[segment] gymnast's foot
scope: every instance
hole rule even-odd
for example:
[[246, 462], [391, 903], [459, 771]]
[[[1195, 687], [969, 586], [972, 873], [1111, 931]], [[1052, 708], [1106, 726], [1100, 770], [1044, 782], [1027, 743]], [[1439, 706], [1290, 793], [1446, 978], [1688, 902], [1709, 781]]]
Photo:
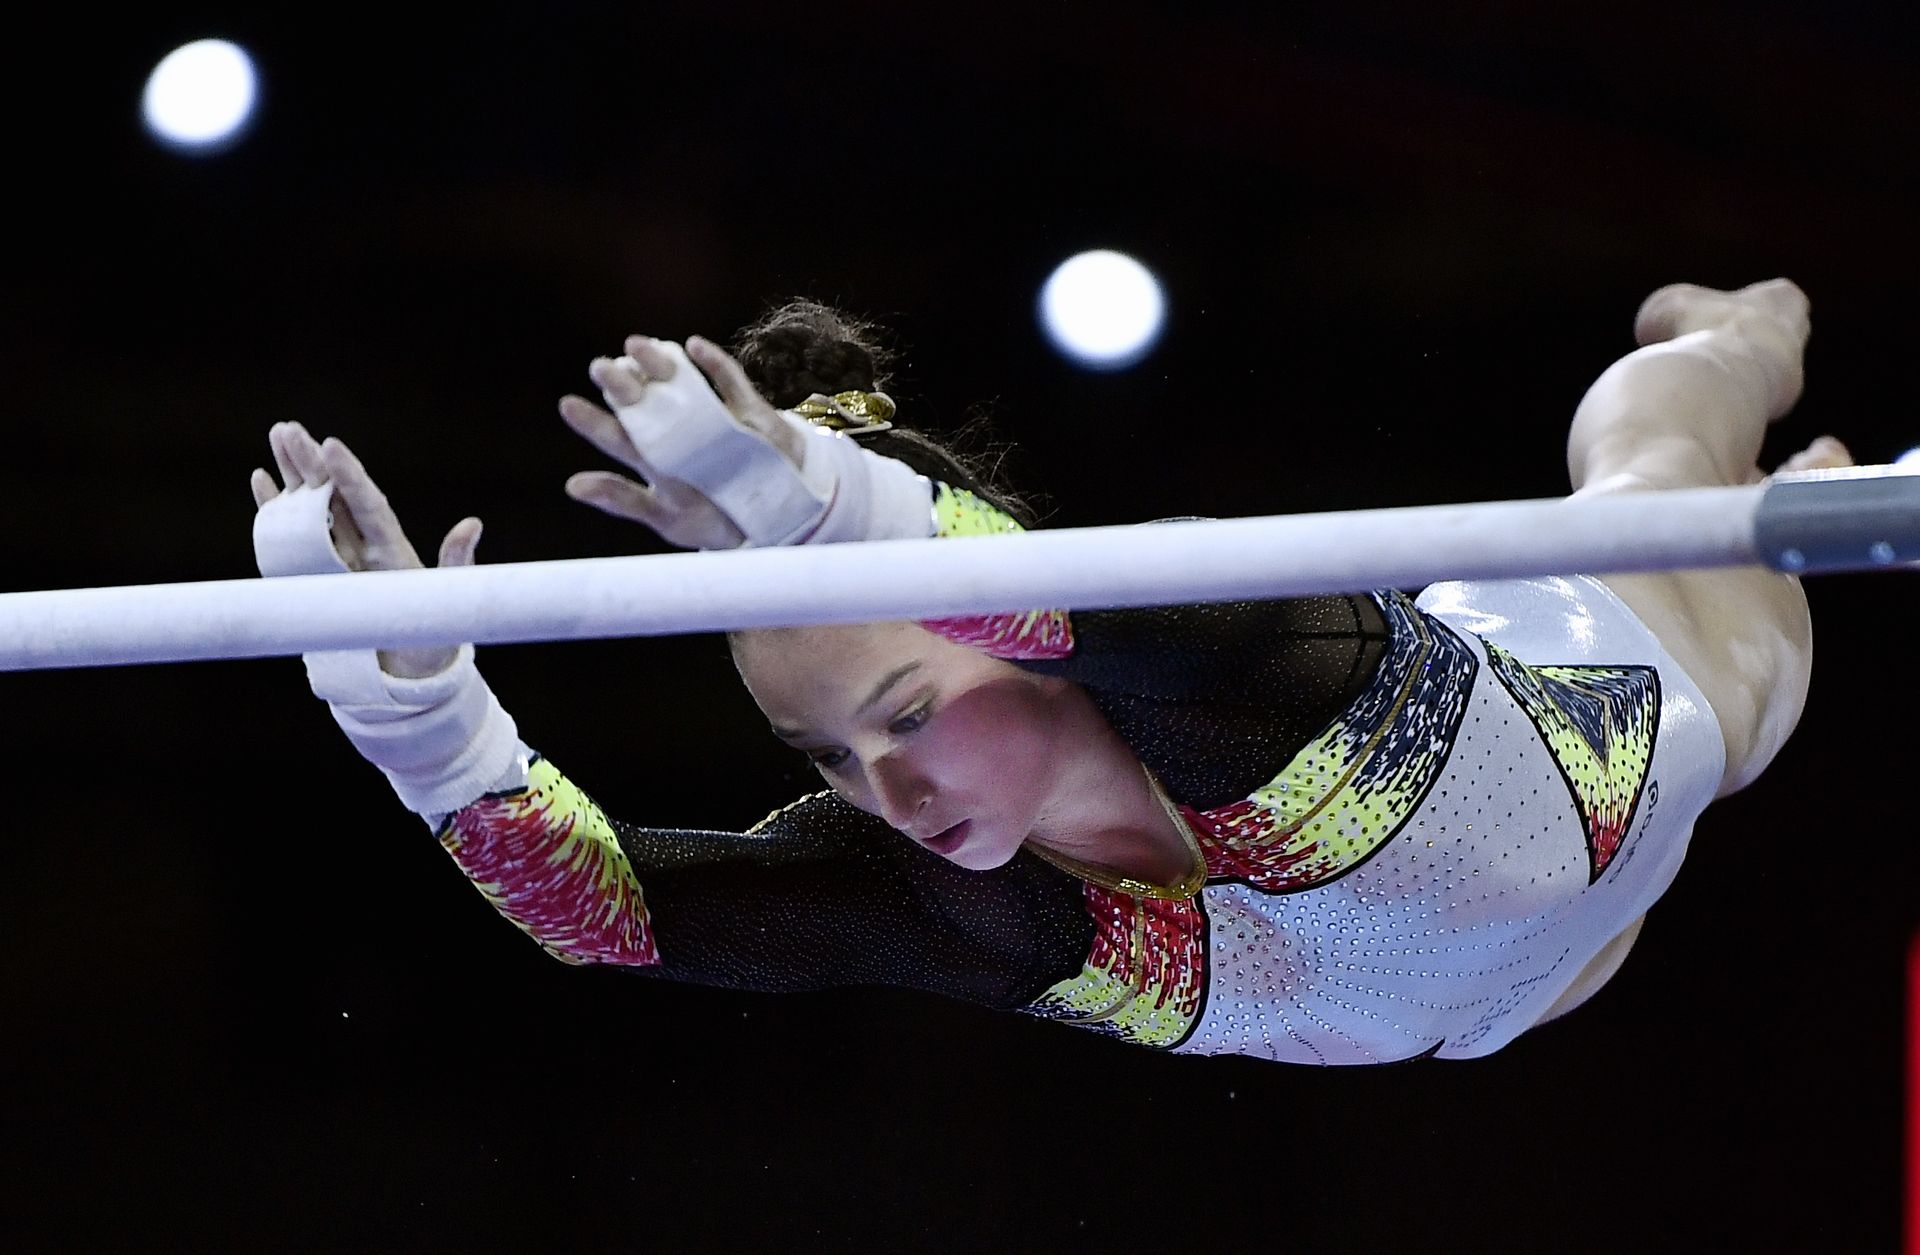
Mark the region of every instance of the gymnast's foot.
[[1684, 283], [1659, 288], [1645, 300], [1636, 315], [1634, 329], [1637, 343], [1646, 346], [1705, 331], [1732, 338], [1722, 342], [1762, 365], [1769, 422], [1780, 418], [1798, 400], [1804, 386], [1804, 350], [1809, 334], [1809, 302], [1804, 292], [1789, 279], [1777, 278], [1728, 292]]
[[1814, 440], [1807, 448], [1795, 454], [1782, 463], [1778, 471], [1798, 471], [1852, 467], [1856, 463], [1847, 447], [1832, 435], [1823, 435]]
[[[1832, 435], [1821, 435], [1805, 448], [1786, 459], [1776, 469], [1776, 473], [1852, 467], [1856, 464], [1848, 448]], [[1748, 483], [1760, 483], [1772, 478], [1756, 466], [1749, 477]]]

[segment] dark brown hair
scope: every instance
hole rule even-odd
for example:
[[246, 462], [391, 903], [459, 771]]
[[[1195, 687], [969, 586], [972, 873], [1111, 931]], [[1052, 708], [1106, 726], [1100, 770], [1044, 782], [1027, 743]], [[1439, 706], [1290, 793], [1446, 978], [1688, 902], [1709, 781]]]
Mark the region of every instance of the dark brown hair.
[[[778, 408], [790, 408], [816, 393], [831, 395], [848, 390], [885, 391], [895, 354], [882, 343], [883, 332], [876, 324], [813, 300], [796, 298], [774, 308], [738, 333], [731, 351], [765, 399]], [[938, 440], [920, 429], [896, 425], [892, 430], [857, 437], [861, 444], [884, 456], [897, 459], [930, 478], [976, 494], [1030, 528], [1037, 523], [1036, 507], [1002, 480], [1000, 468], [1011, 446], [993, 441], [991, 422], [984, 413], [976, 413], [968, 422]]]

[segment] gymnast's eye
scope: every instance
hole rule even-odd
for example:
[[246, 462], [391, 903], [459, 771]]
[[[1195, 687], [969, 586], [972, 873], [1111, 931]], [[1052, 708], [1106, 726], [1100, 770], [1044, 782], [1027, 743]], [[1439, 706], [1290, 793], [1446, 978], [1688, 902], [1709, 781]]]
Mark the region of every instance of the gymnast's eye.
[[895, 720], [888, 729], [895, 734], [905, 734], [919, 730], [925, 723], [930, 711], [930, 706], [923, 706]]
[[[907, 735], [923, 727], [930, 713], [930, 702], [893, 721], [889, 726], [889, 731], [896, 735]], [[849, 756], [848, 751], [836, 749], [807, 754], [809, 761], [816, 767], [829, 771], [836, 770], [846, 762]]]

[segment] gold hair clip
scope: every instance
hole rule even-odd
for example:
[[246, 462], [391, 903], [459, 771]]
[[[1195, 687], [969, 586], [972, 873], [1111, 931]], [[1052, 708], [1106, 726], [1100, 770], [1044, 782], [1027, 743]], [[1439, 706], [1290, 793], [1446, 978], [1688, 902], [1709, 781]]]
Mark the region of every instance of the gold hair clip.
[[892, 429], [890, 420], [896, 412], [895, 404], [886, 393], [849, 390], [830, 396], [816, 392], [792, 408], [791, 412], [817, 425], [847, 436], [869, 434]]

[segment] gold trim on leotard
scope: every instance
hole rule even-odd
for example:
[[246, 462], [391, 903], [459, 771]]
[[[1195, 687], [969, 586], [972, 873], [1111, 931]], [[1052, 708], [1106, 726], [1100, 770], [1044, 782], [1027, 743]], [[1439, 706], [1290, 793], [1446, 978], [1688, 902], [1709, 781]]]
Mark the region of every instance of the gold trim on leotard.
[[1208, 872], [1206, 860], [1189, 825], [1152, 772], [1143, 765], [1142, 769], [1153, 795], [1182, 838], [1190, 857], [1189, 871], [1172, 886], [1163, 886], [1079, 860], [1030, 841], [1028, 847], [1039, 857], [1066, 872], [1107, 890], [1150, 899], [1181, 901], [1192, 898], [1204, 885]]

